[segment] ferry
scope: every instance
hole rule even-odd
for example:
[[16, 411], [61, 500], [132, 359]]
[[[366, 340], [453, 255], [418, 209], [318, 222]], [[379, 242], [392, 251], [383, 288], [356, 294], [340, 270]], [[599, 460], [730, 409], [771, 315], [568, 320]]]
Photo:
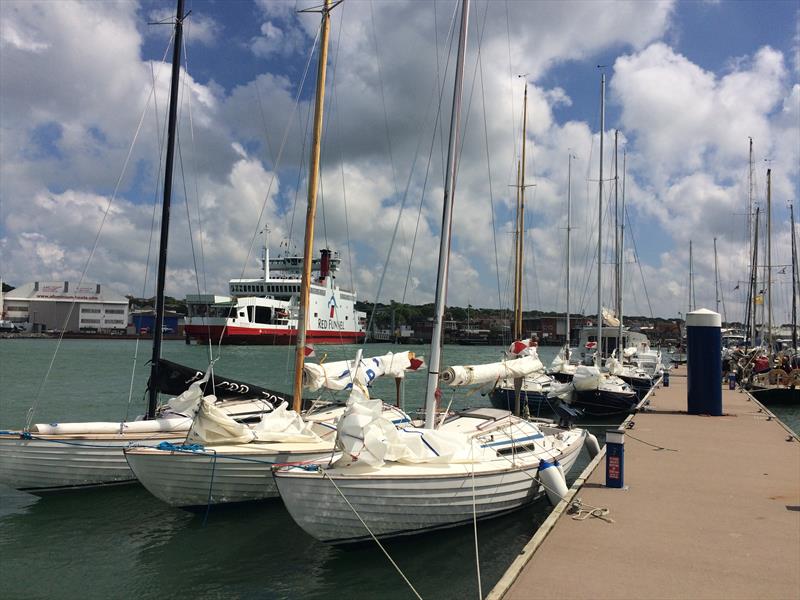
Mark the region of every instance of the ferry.
[[[263, 256], [264, 274], [259, 278], [229, 280], [229, 296], [206, 294], [186, 295], [188, 313], [185, 322], [184, 331], [187, 341], [193, 340], [198, 343], [290, 345], [296, 342], [303, 259], [298, 255], [270, 258], [266, 248]], [[356, 295], [354, 291], [345, 290], [336, 285], [335, 276], [341, 261], [338, 252], [322, 248], [320, 258], [312, 260], [312, 278], [307, 316], [307, 342], [317, 344], [349, 344], [362, 342], [366, 335], [366, 312], [356, 311]]]

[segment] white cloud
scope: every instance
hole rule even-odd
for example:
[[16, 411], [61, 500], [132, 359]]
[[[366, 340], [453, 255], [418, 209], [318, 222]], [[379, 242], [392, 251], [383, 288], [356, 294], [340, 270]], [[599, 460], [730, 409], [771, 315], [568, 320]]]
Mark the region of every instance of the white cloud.
[[[615, 61], [611, 99], [622, 108], [623, 146], [628, 149], [628, 201], [656, 314], [673, 314], [684, 302], [689, 238], [695, 240], [698, 289], [713, 289], [712, 238], [718, 236], [722, 278], [731, 284], [748, 264], [742, 213], [746, 202], [746, 136], [755, 137], [758, 156], [774, 158], [774, 198], [791, 199], [797, 180], [800, 84], [789, 85], [783, 54], [767, 46], [730, 64], [727, 73], [711, 73], [663, 43], [675, 6], [670, 2], [475, 3], [466, 73], [465, 109], [470, 106], [458, 179], [449, 303], [496, 306], [498, 281], [507, 304], [514, 178], [520, 133], [522, 72], [529, 81], [528, 184], [526, 308], [564, 308], [564, 240], [567, 156], [573, 152], [573, 303], [594, 311], [598, 125], [559, 117], [561, 111], [588, 99], [569, 96], [567, 84], [543, 78], [556, 67], [615, 51], [628, 53]], [[0, 112], [2, 271], [18, 283], [35, 277], [75, 278], [79, 274], [151, 85], [151, 63], [142, 60], [142, 11], [134, 4], [60, 3], [16, 3], [3, 13]], [[452, 5], [443, 3], [383, 2], [342, 4], [333, 12], [322, 182], [317, 239], [339, 250], [346, 265], [349, 228], [354, 283], [363, 299], [374, 297], [407, 182], [410, 189], [380, 299], [432, 300], [441, 213], [443, 140], [436, 137], [417, 231], [417, 217], [434, 127], [435, 85], [443, 85], [445, 114], [451, 82], [442, 83]], [[225, 291], [228, 278], [259, 268], [250, 241], [265, 222], [271, 224], [273, 249], [284, 236], [300, 241], [305, 204], [306, 122], [312, 106], [307, 89], [296, 112], [292, 113], [299, 77], [319, 23], [319, 14], [296, 14], [296, 2], [258, 2], [259, 32], [238, 56], [255, 51], [260, 67], [279, 65], [282, 71], [262, 73], [227, 89], [190, 78], [182, 106], [181, 155], [194, 220], [196, 184], [205, 225], [204, 256], [209, 291]], [[90, 277], [138, 292], [150, 228], [153, 193], [144, 191], [159, 174], [157, 123], [148, 115]], [[179, 170], [168, 276], [171, 293], [180, 295], [196, 288]], [[195, 40], [212, 45], [220, 34], [219, 24], [196, 9], [190, 18]], [[639, 280], [638, 266], [628, 267], [631, 313], [649, 313]], [[158, 71], [158, 107], [163, 120], [169, 75], [167, 67]], [[483, 81], [474, 80], [478, 29], [485, 31], [481, 49]], [[278, 180], [273, 181], [271, 157], [277, 153], [289, 124]], [[417, 237], [408, 285], [406, 281], [415, 230]], [[186, 123], [191, 99], [194, 141]], [[339, 281], [350, 286], [347, 265]], [[490, 185], [496, 231], [491, 228]], [[408, 176], [418, 146], [415, 172]], [[265, 215], [258, 218], [269, 189]], [[787, 239], [783, 228], [775, 242]]]

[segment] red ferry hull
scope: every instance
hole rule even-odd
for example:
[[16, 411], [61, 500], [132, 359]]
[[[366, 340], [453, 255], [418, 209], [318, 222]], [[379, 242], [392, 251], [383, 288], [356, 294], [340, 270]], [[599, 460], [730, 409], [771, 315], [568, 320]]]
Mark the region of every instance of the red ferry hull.
[[[189, 338], [203, 344], [211, 343], [215, 344], [248, 345], [294, 345], [296, 341], [297, 329], [281, 329], [238, 327], [231, 327], [195, 325], [186, 325], [183, 332]], [[307, 342], [317, 344], [355, 344], [363, 341], [365, 337], [365, 332], [308, 330], [306, 334]]]

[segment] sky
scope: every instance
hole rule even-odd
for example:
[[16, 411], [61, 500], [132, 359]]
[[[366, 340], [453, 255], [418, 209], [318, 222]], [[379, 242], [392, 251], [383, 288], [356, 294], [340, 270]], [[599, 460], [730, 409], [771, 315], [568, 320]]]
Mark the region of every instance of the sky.
[[[527, 85], [524, 309], [566, 310], [567, 197], [570, 203], [570, 309], [584, 314], [597, 311], [597, 236], [602, 240], [602, 303], [613, 306], [614, 234], [623, 230], [623, 314], [676, 318], [689, 310], [690, 241], [696, 307], [718, 308], [727, 320], [743, 320], [755, 209], [760, 209], [760, 265], [765, 265], [767, 169], [771, 169], [771, 238], [773, 322], [789, 322], [791, 301], [789, 205], [797, 211], [800, 186], [800, 13], [796, 1], [474, 1], [471, 5], [447, 302], [456, 306], [501, 307], [510, 306], [516, 174], [522, 146], [523, 94]], [[36, 280], [97, 281], [123, 294], [153, 294], [163, 171], [163, 140], [169, 81], [172, 2], [0, 1], [0, 277], [13, 286]], [[257, 275], [266, 226], [273, 255], [302, 247], [320, 14], [300, 11], [319, 1], [188, 0], [167, 277], [167, 294], [226, 293], [229, 278]], [[434, 295], [455, 52], [453, 33], [460, 1], [346, 0], [332, 11], [315, 249], [331, 247], [342, 255], [339, 285], [356, 289], [361, 300], [431, 302]], [[603, 176], [599, 174], [601, 73], [606, 77]], [[625, 229], [615, 228], [614, 210], [625, 198]], [[597, 226], [601, 178], [604, 204], [602, 226]], [[618, 134], [617, 179], [614, 155], [615, 130]], [[751, 195], [749, 139], [753, 142]]]

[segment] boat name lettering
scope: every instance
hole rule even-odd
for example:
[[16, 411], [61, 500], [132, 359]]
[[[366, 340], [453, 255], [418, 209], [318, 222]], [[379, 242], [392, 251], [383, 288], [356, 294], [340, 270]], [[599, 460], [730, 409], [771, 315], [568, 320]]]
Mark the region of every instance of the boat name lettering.
[[318, 328], [324, 330], [344, 330], [345, 328], [344, 321], [332, 319], [318, 319]]

